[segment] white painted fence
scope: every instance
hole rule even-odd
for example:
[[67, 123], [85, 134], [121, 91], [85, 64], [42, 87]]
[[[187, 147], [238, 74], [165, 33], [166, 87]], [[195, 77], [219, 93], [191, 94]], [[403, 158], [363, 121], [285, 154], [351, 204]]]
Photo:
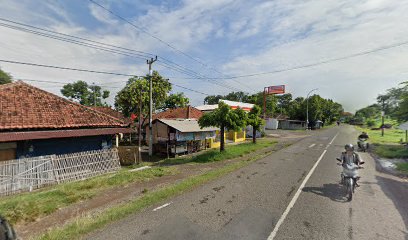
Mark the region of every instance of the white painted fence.
[[0, 162], [0, 195], [9, 195], [24, 191], [28, 191], [50, 185], [67, 182], [80, 180], [106, 173], [116, 171], [120, 169], [120, 164], [117, 149], [105, 149], [103, 150], [91, 151], [60, 155], [51, 155], [31, 158], [27, 158]]

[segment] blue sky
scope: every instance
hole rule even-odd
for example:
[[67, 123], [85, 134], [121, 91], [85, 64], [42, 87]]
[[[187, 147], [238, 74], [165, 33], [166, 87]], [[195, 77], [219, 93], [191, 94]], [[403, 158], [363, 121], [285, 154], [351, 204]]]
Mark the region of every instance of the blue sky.
[[[166, 58], [207, 78], [218, 78], [279, 70], [341, 57], [401, 42], [408, 41], [408, 32], [406, 26], [408, 19], [408, 2], [385, 0], [325, 0], [303, 1], [288, 0], [258, 1], [230, 0], [138, 1], [128, 0], [122, 1], [94, 0], [135, 24], [135, 28], [111, 15], [99, 7], [86, 0], [24, 0], [20, 1], [0, 0], [0, 17], [60, 32], [150, 53]], [[408, 45], [398, 47], [361, 56], [303, 69], [243, 78], [206, 80], [196, 79], [158, 64], [152, 66], [175, 84], [210, 94], [226, 94], [234, 89], [252, 93], [262, 90], [264, 86], [285, 84], [287, 91], [295, 96], [304, 96], [312, 89], [318, 87], [318, 94], [342, 103], [346, 110], [353, 111], [374, 102], [377, 95], [407, 79]], [[146, 59], [131, 58], [21, 32], [0, 26], [0, 53], [1, 59], [140, 75], [147, 74]], [[1, 68], [16, 78], [65, 82], [83, 80], [100, 84], [112, 92], [108, 103], [113, 104], [113, 97], [125, 84], [127, 77], [65, 71], [0, 63]], [[175, 86], [173, 92], [183, 92], [190, 98], [193, 105], [201, 105], [205, 96]], [[38, 82], [28, 82], [58, 95], [62, 84]], [[179, 50], [174, 52], [166, 43]], [[180, 51], [192, 57], [197, 61], [183, 55]], [[163, 40], [158, 41], [149, 34]]]

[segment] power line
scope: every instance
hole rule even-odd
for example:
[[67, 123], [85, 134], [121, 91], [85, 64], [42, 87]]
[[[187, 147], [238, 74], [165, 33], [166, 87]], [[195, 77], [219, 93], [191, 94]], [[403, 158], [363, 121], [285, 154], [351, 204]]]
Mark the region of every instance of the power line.
[[[33, 82], [49, 83], [63, 85], [69, 84], [69, 82], [52, 81], [46, 80], [31, 79], [21, 78], [15, 78], [18, 80]], [[171, 83], [173, 85], [180, 88], [187, 90], [204, 95], [209, 96], [211, 95], [206, 93], [205, 93], [186, 87], [182, 86], [177, 84]], [[122, 87], [118, 87], [103, 85], [97, 83], [96, 85], [101, 87], [108, 88], [115, 88], [117, 89]], [[115, 82], [118, 83], [127, 83], [124, 81], [120, 82]]]
[[[217, 72], [222, 74], [222, 73], [211, 67], [207, 64], [184, 52], [167, 42], [152, 34], [143, 28], [136, 25], [125, 18], [119, 15], [93, 0], [89, 0], [90, 2], [103, 9], [107, 12], [116, 17], [129, 24], [138, 30], [157, 40], [170, 48], [175, 51], [189, 58], [207, 68], [209, 68]], [[214, 79], [231, 79], [229, 78], [211, 78]], [[242, 85], [243, 84], [237, 81], [236, 80], [237, 83]]]
[[[144, 59], [153, 54], [140, 51], [125, 48], [109, 44], [99, 42], [71, 35], [65, 34], [60, 33], [42, 28], [39, 28], [31, 25], [20, 23], [2, 18], [0, 18], [0, 21], [4, 21], [19, 25], [19, 26], [14, 26], [9, 24], [0, 23], [0, 27], [1, 26], [41, 36], [66, 42], [95, 49], [117, 54], [123, 55], [129, 57], [135, 57], [140, 59]], [[237, 88], [228, 85], [224, 83], [220, 83], [206, 77], [189, 69], [175, 63], [162, 57], [164, 61], [163, 63], [159, 65], [187, 75], [193, 77], [193, 79], [198, 79], [206, 81], [223, 87], [232, 90], [236, 90]], [[92, 44], [86, 42], [75, 40], [73, 39], [78, 39], [102, 45], [113, 47], [114, 48], [109, 48]], [[36, 31], [31, 29], [38, 29], [45, 32]], [[33, 28], [29, 29], [21, 27], [20, 26], [29, 27], [27, 28]], [[175, 67], [169, 64], [170, 63], [176, 66]], [[140, 52], [146, 55], [139, 54], [139, 52]], [[62, 36], [68, 36], [66, 37], [60, 37]], [[137, 52], [136, 54], [132, 52]]]
[[111, 72], [99, 71], [83, 69], [72, 68], [66, 67], [55, 66], [51, 65], [39, 64], [23, 62], [7, 60], [0, 59], [0, 62], [2, 62], [14, 64], [28, 65], [31, 66], [42, 67], [58, 69], [74, 71], [86, 72], [102, 74], [115, 75], [121, 76], [136, 77], [141, 77], [139, 76], [127, 74], [115, 73]]
[[272, 74], [285, 72], [290, 71], [297, 70], [305, 68], [313, 67], [325, 64], [343, 60], [366, 55], [380, 51], [386, 50], [402, 46], [408, 44], [408, 40], [404, 42], [396, 43], [391, 45], [380, 47], [373, 49], [356, 53], [341, 57], [337, 58], [334, 58], [314, 63], [310, 64], [302, 65], [289, 68], [272, 71], [266, 72], [256, 73], [244, 75], [240, 75], [234, 76], [227, 78], [212, 78], [215, 79], [232, 79], [248, 77], [252, 77], [256, 76]]

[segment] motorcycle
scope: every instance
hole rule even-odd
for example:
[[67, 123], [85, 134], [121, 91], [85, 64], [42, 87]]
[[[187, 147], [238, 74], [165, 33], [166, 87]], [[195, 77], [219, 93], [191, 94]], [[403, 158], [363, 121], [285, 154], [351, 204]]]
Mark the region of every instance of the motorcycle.
[[[338, 163], [338, 165], [342, 166], [343, 170], [341, 174], [341, 182], [346, 188], [346, 192], [348, 200], [349, 201], [351, 201], [355, 190], [356, 185], [356, 181], [360, 178], [358, 175], [358, 169], [362, 169], [364, 167], [361, 167], [354, 163], [349, 163], [351, 164], [344, 163], [342, 164]], [[342, 162], [341, 158], [337, 158], [338, 161]], [[364, 162], [360, 163], [363, 164]]]
[[368, 142], [366, 141], [369, 139], [363, 138], [358, 138], [358, 145], [359, 149], [363, 151], [364, 152], [366, 152], [369, 146]]

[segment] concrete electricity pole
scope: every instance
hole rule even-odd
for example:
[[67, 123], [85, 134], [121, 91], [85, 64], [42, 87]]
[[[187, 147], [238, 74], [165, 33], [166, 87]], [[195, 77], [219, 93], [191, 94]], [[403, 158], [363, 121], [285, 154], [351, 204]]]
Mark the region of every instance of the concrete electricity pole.
[[151, 157], [153, 153], [152, 144], [152, 77], [153, 73], [152, 69], [152, 65], [156, 60], [157, 62], [157, 55], [154, 60], [152, 57], [150, 60], [147, 60], [147, 64], [149, 65], [149, 157]]

